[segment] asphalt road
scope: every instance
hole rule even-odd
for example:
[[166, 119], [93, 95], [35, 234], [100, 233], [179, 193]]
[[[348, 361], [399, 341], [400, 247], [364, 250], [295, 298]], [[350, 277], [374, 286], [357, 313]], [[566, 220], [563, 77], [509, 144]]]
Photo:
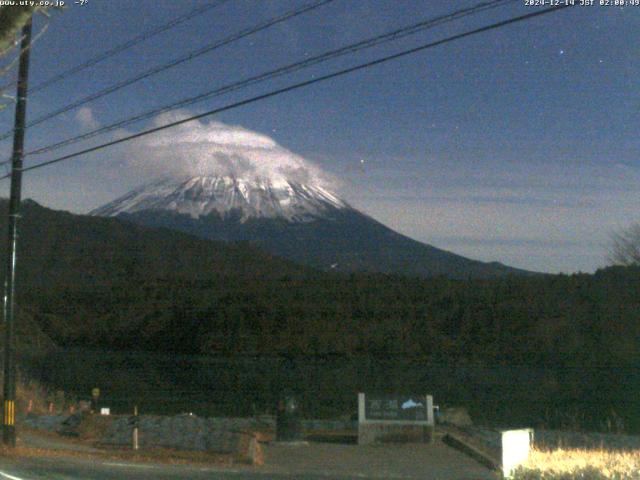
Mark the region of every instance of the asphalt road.
[[251, 480], [306, 478], [310, 480], [317, 478], [329, 479], [331, 477], [304, 477], [288, 475], [274, 475], [253, 472], [249, 469], [228, 470], [183, 466], [151, 465], [112, 461], [94, 461], [63, 458], [25, 458], [23, 459], [0, 459], [0, 480], [121, 480], [125, 479], [140, 480], [176, 480], [180, 479], [191, 480], [211, 479], [230, 480], [244, 479]]
[[0, 480], [120, 480], [124, 479], [141, 480], [198, 480], [202, 479], [217, 480], [264, 480], [268, 479], [283, 480], [295, 479], [302, 480], [346, 480], [415, 479], [420, 478], [424, 480], [472, 480], [497, 478], [487, 470], [460, 470], [458, 465], [451, 465], [451, 469], [426, 469], [420, 477], [402, 472], [391, 472], [380, 469], [376, 472], [354, 471], [351, 475], [346, 468], [336, 472], [329, 464], [326, 469], [316, 468], [310, 473], [276, 470], [267, 467], [246, 467], [224, 468], [175, 465], [154, 465], [112, 460], [96, 460], [69, 458], [30, 458], [0, 458]]
[[355, 479], [362, 480], [366, 477], [355, 476], [351, 477], [339, 476], [307, 475], [260, 472], [239, 469], [235, 470], [178, 466], [141, 465], [122, 462], [90, 462], [77, 460], [43, 459], [26, 459], [19, 461], [0, 461], [0, 480], [69, 480], [73, 479], [92, 480], [121, 480], [125, 479], [138, 480], [238, 480], [294, 479], [307, 480], [338, 480]]
[[[328, 480], [368, 479], [443, 480], [495, 480], [496, 474], [470, 458], [438, 441], [431, 444], [398, 444], [364, 445], [305, 442], [283, 443], [275, 442], [263, 445], [266, 461], [263, 466], [240, 465], [229, 467], [225, 466], [171, 465], [160, 463], [139, 463], [100, 456], [90, 457], [91, 453], [101, 452], [92, 447], [26, 432], [19, 438], [25, 446], [60, 451], [61, 456], [49, 457], [0, 457], [0, 480], [98, 480], [117, 479], [148, 480], [207, 479], [232, 480], [236, 479], [259, 480], [271, 479]], [[83, 453], [78, 457], [65, 455], [65, 451]]]

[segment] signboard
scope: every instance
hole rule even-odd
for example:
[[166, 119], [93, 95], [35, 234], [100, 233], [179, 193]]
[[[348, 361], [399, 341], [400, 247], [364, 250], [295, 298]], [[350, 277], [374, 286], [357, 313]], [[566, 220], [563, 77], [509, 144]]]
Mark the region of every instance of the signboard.
[[385, 423], [392, 422], [410, 424], [420, 424], [433, 425], [434, 421], [433, 416], [433, 400], [431, 395], [385, 394], [367, 394], [359, 393], [359, 423], [381, 422]]
[[365, 396], [365, 420], [393, 420], [416, 421], [426, 421], [428, 416], [427, 413], [427, 404], [425, 396], [413, 395], [385, 395], [381, 396]]

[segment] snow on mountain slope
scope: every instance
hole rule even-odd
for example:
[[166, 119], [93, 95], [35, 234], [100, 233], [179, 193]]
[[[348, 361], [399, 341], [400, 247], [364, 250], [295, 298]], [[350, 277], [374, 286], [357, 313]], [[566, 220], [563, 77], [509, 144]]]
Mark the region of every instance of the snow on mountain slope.
[[116, 216], [122, 213], [131, 213], [153, 210], [163, 210], [187, 215], [195, 219], [216, 213], [223, 219], [232, 214], [241, 213], [240, 221], [244, 222], [250, 218], [278, 218], [293, 222], [305, 222], [324, 217], [330, 210], [350, 208], [346, 203], [324, 188], [318, 185], [304, 184], [280, 178], [271, 179], [257, 176], [240, 178], [233, 176], [197, 176], [183, 179], [168, 178], [143, 186], [91, 212], [90, 215], [105, 216]]
[[[168, 228], [211, 240], [254, 243], [272, 254], [323, 270], [380, 272], [416, 276], [446, 275], [458, 278], [493, 276], [519, 272], [503, 265], [478, 262], [409, 238], [394, 231], [348, 205], [329, 190], [340, 184], [340, 180], [302, 157], [281, 146], [270, 137], [241, 127], [212, 121], [186, 123], [174, 129], [163, 130], [136, 143], [125, 157], [132, 169], [141, 171], [146, 178], [164, 178], [135, 190], [91, 212], [95, 216], [117, 216], [125, 220], [154, 228]], [[182, 118], [161, 116], [154, 120], [157, 127]]]

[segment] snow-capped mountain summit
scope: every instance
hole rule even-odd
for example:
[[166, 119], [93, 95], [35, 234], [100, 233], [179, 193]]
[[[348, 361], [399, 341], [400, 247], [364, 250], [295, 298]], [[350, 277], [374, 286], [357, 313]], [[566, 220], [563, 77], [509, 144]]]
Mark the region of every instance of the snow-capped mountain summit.
[[[353, 208], [326, 188], [340, 181], [311, 162], [280, 145], [269, 136], [237, 126], [211, 121], [185, 123], [173, 129], [163, 130], [143, 141], [128, 157], [128, 163], [148, 175], [159, 175], [164, 178], [139, 188], [91, 212], [98, 216], [110, 216], [151, 227], [162, 227], [213, 240], [250, 242], [275, 255], [323, 270], [380, 272], [418, 276], [445, 275], [455, 277], [475, 277], [522, 273], [500, 264], [475, 261], [412, 239], [392, 230], [369, 216]], [[157, 127], [188, 116], [184, 112], [154, 119]]]
[[318, 185], [304, 184], [284, 179], [255, 176], [242, 178], [230, 176], [199, 176], [188, 178], [166, 178], [138, 188], [111, 202], [91, 212], [92, 215], [105, 216], [114, 216], [152, 210], [172, 212], [196, 219], [213, 214], [224, 220], [232, 217], [244, 224], [250, 218], [281, 219], [291, 222], [309, 222], [326, 216], [332, 210], [350, 208], [348, 204], [324, 188]]
[[163, 227], [214, 240], [251, 242], [273, 254], [323, 270], [354, 271], [368, 271], [425, 276], [444, 275], [455, 277], [482, 277], [518, 273], [524, 273], [497, 263], [482, 263], [411, 239], [394, 231], [355, 209], [316, 182], [302, 183], [279, 176], [235, 175], [224, 174], [164, 179], [136, 189], [90, 213], [99, 216], [115, 216], [128, 221], [152, 227]]

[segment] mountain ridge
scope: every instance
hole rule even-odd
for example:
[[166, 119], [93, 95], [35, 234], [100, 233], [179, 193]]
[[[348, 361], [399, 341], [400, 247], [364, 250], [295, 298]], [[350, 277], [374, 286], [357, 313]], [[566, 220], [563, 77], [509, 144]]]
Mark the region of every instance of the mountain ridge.
[[[18, 248], [17, 296], [18, 313], [17, 334], [30, 343], [126, 351], [169, 352], [173, 366], [177, 354], [198, 354], [217, 359], [235, 357], [246, 368], [245, 358], [298, 358], [307, 365], [312, 358], [342, 362], [358, 357], [364, 359], [364, 370], [342, 369], [323, 378], [301, 372], [317, 386], [320, 379], [349, 379], [334, 391], [355, 391], [364, 384], [380, 385], [380, 378], [371, 375], [370, 365], [394, 365], [403, 373], [420, 364], [420, 376], [389, 377], [389, 385], [403, 385], [419, 377], [429, 384], [441, 377], [443, 394], [449, 395], [451, 381], [460, 386], [462, 398], [478, 400], [478, 408], [495, 407], [496, 393], [503, 396], [504, 410], [495, 414], [501, 418], [515, 406], [549, 424], [548, 398], [558, 408], [560, 425], [581, 404], [600, 423], [603, 413], [615, 409], [633, 432], [640, 428], [637, 406], [627, 399], [637, 397], [639, 383], [626, 381], [637, 371], [640, 325], [638, 321], [640, 277], [638, 268], [614, 267], [591, 274], [555, 275], [471, 281], [442, 278], [424, 279], [375, 274], [321, 273], [269, 255], [245, 245], [226, 245], [167, 230], [151, 230], [119, 219], [90, 217], [55, 211], [24, 201]], [[271, 403], [267, 388], [282, 385], [282, 375], [264, 366], [251, 370], [257, 390]], [[535, 398], [531, 398], [531, 381], [528, 376], [514, 391], [512, 365], [537, 365]], [[476, 364], [482, 384], [469, 383], [468, 366]], [[218, 378], [233, 379], [237, 376], [218, 363]], [[510, 375], [495, 375], [490, 365], [503, 365]], [[454, 376], [437, 374], [441, 365], [449, 365]], [[6, 219], [7, 201], [0, 199], [0, 215]], [[595, 391], [607, 394], [594, 403], [590, 395]], [[84, 370], [86, 358], [76, 354], [75, 359]], [[0, 236], [7, 233], [7, 221], [0, 223]], [[190, 372], [181, 368], [176, 370], [189, 381]], [[310, 389], [307, 399], [317, 398], [317, 389]], [[486, 404], [475, 392], [488, 392]], [[117, 363], [124, 369], [130, 369], [129, 363]], [[0, 259], [6, 253], [0, 243]]]
[[506, 266], [498, 262], [481, 262], [414, 240], [391, 229], [369, 216], [357, 210], [324, 187], [282, 179], [275, 181], [258, 177], [246, 178], [226, 176], [200, 176], [187, 179], [163, 179], [141, 187], [91, 212], [91, 215], [114, 216], [134, 223], [176, 230], [213, 240], [250, 242], [270, 253], [321, 270], [336, 270], [346, 272], [373, 272], [425, 277], [443, 275], [458, 278], [533, 274], [526, 271]]
[[216, 212], [224, 218], [229, 211], [240, 210], [242, 223], [250, 218], [281, 218], [295, 222], [306, 222], [324, 214], [327, 210], [349, 208], [348, 204], [337, 197], [321, 186], [280, 179], [276, 180], [258, 176], [249, 179], [230, 175], [222, 176], [204, 176], [186, 177], [178, 179], [167, 177], [139, 187], [107, 204], [88, 213], [92, 216], [116, 216], [120, 213], [133, 213], [144, 210], [162, 210], [173, 211], [196, 218]]

